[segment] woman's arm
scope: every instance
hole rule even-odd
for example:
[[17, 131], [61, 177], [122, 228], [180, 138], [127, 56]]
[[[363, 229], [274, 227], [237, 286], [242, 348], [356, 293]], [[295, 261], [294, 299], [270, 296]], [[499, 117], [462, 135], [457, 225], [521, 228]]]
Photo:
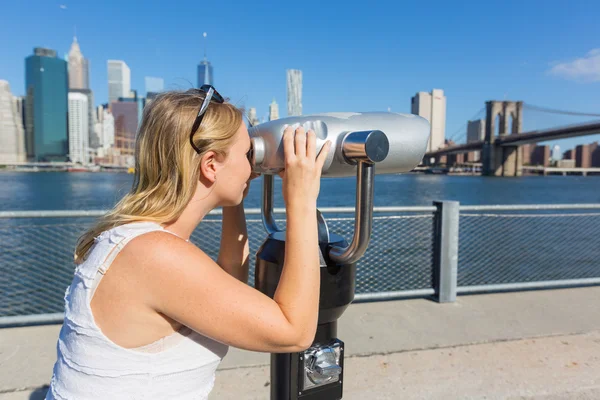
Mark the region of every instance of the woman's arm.
[[249, 249], [246, 222], [243, 203], [239, 205], [230, 207], [223, 207], [222, 233], [221, 235], [220, 248], [217, 263], [221, 268], [229, 274], [242, 282], [247, 283], [248, 279], [249, 255]]

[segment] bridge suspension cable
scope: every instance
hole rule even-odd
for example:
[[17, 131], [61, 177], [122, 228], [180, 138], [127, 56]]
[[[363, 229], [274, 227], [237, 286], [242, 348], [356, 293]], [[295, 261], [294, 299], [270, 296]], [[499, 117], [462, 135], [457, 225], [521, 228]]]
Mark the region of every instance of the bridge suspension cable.
[[563, 110], [554, 109], [533, 105], [526, 103], [522, 104], [526, 109], [543, 112], [555, 114], [578, 116], [600, 117], [600, 114], [580, 112]]
[[478, 110], [476, 114], [475, 114], [468, 120], [458, 129], [450, 135], [449, 135], [447, 140], [450, 141], [454, 141], [456, 144], [456, 140], [463, 137], [460, 135], [465, 135], [466, 137], [466, 131], [468, 124], [469, 121], [473, 121], [474, 120], [479, 119], [480, 115], [481, 114], [485, 111], [485, 107], [482, 107], [482, 108]]

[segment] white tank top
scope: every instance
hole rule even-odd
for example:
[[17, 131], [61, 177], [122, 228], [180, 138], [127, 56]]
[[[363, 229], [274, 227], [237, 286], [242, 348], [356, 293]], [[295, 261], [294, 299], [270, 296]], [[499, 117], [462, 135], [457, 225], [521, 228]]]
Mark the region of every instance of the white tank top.
[[228, 350], [228, 346], [208, 338], [186, 327], [181, 330], [152, 344], [134, 349], [123, 348], [107, 338], [95, 324], [90, 303], [98, 283], [121, 249], [132, 239], [142, 234], [154, 231], [167, 231], [158, 224], [149, 222], [139, 222], [116, 227], [99, 235], [86, 261], [77, 267], [73, 280], [65, 294], [65, 319], [57, 342], [57, 358], [46, 400], [82, 399], [206, 399], [214, 384], [215, 370]]

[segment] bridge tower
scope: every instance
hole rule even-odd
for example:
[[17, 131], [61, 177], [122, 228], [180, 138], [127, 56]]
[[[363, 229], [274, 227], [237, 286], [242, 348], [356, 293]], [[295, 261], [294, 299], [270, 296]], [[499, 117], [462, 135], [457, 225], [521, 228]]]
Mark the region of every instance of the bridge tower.
[[[522, 176], [522, 149], [517, 146], [505, 147], [501, 147], [496, 143], [496, 139], [510, 134], [516, 134], [522, 131], [523, 101], [486, 101], [486, 123], [484, 143], [482, 151], [482, 174], [488, 176]], [[498, 134], [496, 137], [496, 128], [498, 128]]]

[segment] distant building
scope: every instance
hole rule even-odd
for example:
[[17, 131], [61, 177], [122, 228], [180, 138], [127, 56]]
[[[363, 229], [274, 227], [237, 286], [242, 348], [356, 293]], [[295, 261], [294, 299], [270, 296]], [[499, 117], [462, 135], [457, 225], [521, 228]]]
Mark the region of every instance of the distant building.
[[294, 69], [287, 69], [287, 112], [288, 116], [298, 116], [302, 115], [302, 71]]
[[576, 167], [581, 168], [591, 168], [591, 153], [589, 144], [585, 144], [583, 145], [578, 145], [575, 149], [575, 153]]
[[563, 154], [563, 160], [573, 160], [575, 159], [574, 150], [570, 149], [572, 150], [565, 151]]
[[522, 164], [525, 165], [530, 165], [532, 164], [531, 160], [531, 156], [534, 148], [536, 146], [533, 144], [526, 144], [521, 146], [520, 145], [520, 149], [522, 157]]
[[272, 102], [269, 106], [269, 121], [271, 121], [279, 119], [279, 112], [278, 105], [275, 100], [274, 98]]
[[0, 79], [0, 163], [26, 162], [25, 140], [22, 111], [22, 100], [13, 96], [11, 92], [9, 82]]
[[125, 62], [120, 60], [108, 60], [107, 64], [108, 68], [108, 100], [110, 104], [122, 97], [130, 97], [131, 79], [131, 71]]
[[104, 109], [103, 114], [103, 128], [102, 132], [103, 148], [108, 149], [114, 147], [115, 141], [115, 128], [114, 117], [108, 109]]
[[114, 119], [108, 107], [98, 106], [95, 112], [96, 123], [95, 126], [95, 131], [100, 139], [101, 147], [98, 148], [96, 152], [96, 156], [93, 161], [98, 164], [117, 164], [119, 160], [116, 159], [117, 152], [114, 147]]
[[197, 78], [198, 88], [205, 84], [214, 85], [213, 67], [206, 57], [198, 64], [197, 69]]
[[97, 149], [100, 145], [100, 138], [96, 133], [94, 128], [96, 120], [96, 114], [94, 108], [94, 97], [92, 91], [89, 89], [70, 89], [69, 92], [72, 93], [80, 93], [85, 95], [88, 99], [88, 118], [87, 118], [89, 126], [88, 129], [89, 134], [88, 141], [89, 147], [93, 149]]
[[411, 98], [411, 113], [418, 115], [426, 119], [430, 122], [430, 136], [427, 147], [428, 152], [437, 150], [443, 147], [445, 142], [446, 107], [446, 98], [442, 89], [433, 89], [431, 93], [424, 92], [420, 92]]
[[69, 89], [89, 89], [89, 61], [83, 55], [76, 37], [74, 37], [68, 56]]
[[485, 139], [485, 119], [479, 119], [481, 120], [468, 121], [467, 132], [467, 143], [482, 141]]
[[159, 93], [163, 91], [164, 91], [164, 81], [162, 78], [154, 77], [145, 77], [145, 85], [146, 97], [148, 97], [148, 93]]
[[43, 48], [34, 48], [34, 54], [26, 58], [26, 149], [28, 158], [35, 161], [65, 161], [68, 153], [68, 81], [67, 62], [56, 57], [56, 51]]
[[88, 97], [85, 93], [71, 92], [68, 93], [69, 125], [69, 157], [71, 161], [75, 163], [88, 164], [89, 158], [88, 154], [89, 146], [89, 110]]
[[95, 125], [95, 129], [96, 133], [100, 139], [101, 148], [105, 149], [109, 149], [113, 147], [115, 139], [114, 136], [114, 118], [111, 112], [108, 108], [102, 106], [98, 106], [95, 113], [97, 121]]
[[138, 104], [134, 101], [119, 101], [111, 103], [111, 109], [114, 120], [114, 147], [116, 156], [115, 163], [124, 166], [133, 166], [135, 150], [135, 141], [138, 124]]
[[596, 142], [593, 143], [593, 148], [591, 151], [591, 163], [592, 167], [596, 168], [600, 168], [600, 145]]
[[555, 145], [552, 149], [551, 157], [553, 161], [557, 161], [562, 159], [562, 155], [561, 150], [559, 145]]
[[537, 166], [549, 167], [551, 155], [550, 148], [547, 144], [543, 146], [536, 146], [533, 150], [531, 154], [531, 164]]
[[557, 161], [556, 167], [561, 168], [575, 168], [575, 160], [573, 159], [562, 159]]
[[255, 126], [259, 124], [260, 122], [257, 117], [256, 108], [252, 107], [250, 107], [248, 113], [248, 119], [251, 125], [251, 126]]
[[[468, 121], [467, 132], [467, 143], [477, 142], [484, 140], [485, 136], [485, 119], [479, 119], [481, 120]], [[469, 161], [480, 161], [480, 151], [474, 151], [471, 155], [467, 157]]]

